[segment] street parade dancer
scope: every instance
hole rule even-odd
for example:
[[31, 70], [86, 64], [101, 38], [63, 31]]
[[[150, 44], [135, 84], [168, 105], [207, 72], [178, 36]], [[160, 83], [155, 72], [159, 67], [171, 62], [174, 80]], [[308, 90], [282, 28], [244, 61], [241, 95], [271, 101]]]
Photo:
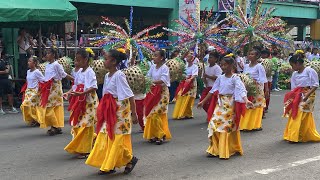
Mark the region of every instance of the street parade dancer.
[[20, 91], [23, 93], [23, 101], [21, 106], [21, 110], [23, 118], [26, 124], [33, 127], [38, 126], [40, 126], [41, 122], [39, 121], [40, 119], [37, 112], [38, 112], [39, 105], [40, 101], [39, 84], [40, 83], [44, 82], [45, 79], [43, 75], [37, 68], [38, 63], [37, 58], [38, 57], [30, 57], [28, 60], [29, 71], [28, 69], [26, 79], [27, 81]]
[[89, 66], [91, 62], [94, 55], [93, 51], [89, 48], [85, 49], [80, 49], [76, 54], [75, 64], [80, 68], [76, 73], [74, 83], [72, 90], [67, 93], [70, 95], [69, 107], [68, 110], [71, 111], [70, 118], [70, 125], [72, 126], [71, 133], [73, 137], [72, 141], [64, 148], [67, 152], [78, 155], [77, 158], [81, 159], [86, 158], [91, 151], [93, 146], [94, 132], [94, 126], [97, 119], [96, 114], [96, 110], [98, 106], [99, 101], [96, 93], [97, 87], [98, 89], [96, 75], [92, 68]]
[[202, 107], [205, 103], [211, 99], [211, 103], [208, 112], [209, 125], [208, 126], [208, 136], [210, 143], [207, 152], [209, 157], [217, 156], [222, 159], [227, 159], [238, 152], [241, 156], [243, 153], [241, 142], [239, 124], [241, 116], [245, 114], [246, 108], [246, 104], [249, 108], [253, 104], [248, 100], [246, 88], [241, 80], [233, 71], [235, 65], [235, 61], [232, 57], [232, 55], [227, 55], [222, 59], [221, 63], [221, 67], [224, 73], [224, 74], [218, 77], [208, 95], [198, 105], [198, 107]]
[[143, 138], [147, 140], [152, 143], [154, 142], [160, 146], [165, 140], [171, 140], [171, 135], [168, 124], [168, 107], [170, 96], [169, 96], [170, 78], [169, 69], [165, 63], [165, 50], [159, 50], [154, 53], [154, 63], [151, 67], [146, 76], [152, 79], [153, 84], [151, 88], [151, 92], [148, 93], [145, 100], [145, 112], [144, 110], [145, 118], [145, 128]]
[[193, 51], [190, 51], [186, 58], [187, 62], [186, 73], [186, 79], [180, 82], [180, 83], [176, 91], [176, 95], [175, 96], [176, 102], [173, 113], [173, 119], [189, 119], [193, 118], [193, 112], [192, 110], [196, 96], [197, 90], [197, 83], [196, 79], [198, 75], [198, 67], [194, 62], [195, 58], [197, 58], [193, 55]]
[[320, 142], [320, 136], [316, 129], [316, 127], [313, 115], [315, 98], [316, 97], [315, 92], [319, 85], [319, 80], [318, 75], [316, 71], [310, 67], [305, 67], [304, 64], [305, 59], [303, 50], [297, 50], [296, 54], [291, 57], [289, 61], [291, 66], [294, 71], [291, 78], [291, 91], [286, 94], [284, 100], [285, 105], [284, 110], [285, 110], [284, 115], [289, 118], [283, 136], [284, 140], [291, 142], [304, 142], [313, 141]]
[[109, 70], [105, 77], [103, 92], [103, 97], [100, 102], [97, 111], [98, 122], [96, 127], [97, 137], [93, 148], [85, 164], [99, 168], [100, 168], [100, 175], [115, 173], [115, 168], [125, 167], [124, 173], [127, 174], [131, 172], [139, 160], [132, 153], [131, 133], [132, 123], [136, 124], [138, 120], [137, 119], [136, 107], [133, 93], [129, 86], [124, 73], [116, 68], [126, 55], [124, 52], [120, 52], [114, 49], [110, 49], [104, 56], [105, 60], [105, 68]]

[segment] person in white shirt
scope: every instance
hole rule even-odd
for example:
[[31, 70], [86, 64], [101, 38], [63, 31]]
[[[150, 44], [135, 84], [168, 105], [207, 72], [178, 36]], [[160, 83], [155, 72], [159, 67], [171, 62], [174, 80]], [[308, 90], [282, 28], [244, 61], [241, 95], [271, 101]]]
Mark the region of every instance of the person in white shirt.
[[236, 153], [243, 154], [243, 151], [241, 143], [239, 125], [240, 118], [244, 113], [246, 104], [248, 107], [252, 106], [252, 102], [249, 101], [247, 97], [247, 91], [243, 83], [239, 77], [233, 73], [233, 69], [235, 65], [235, 61], [230, 54], [228, 55], [222, 59], [221, 64], [224, 74], [219, 76], [214, 83], [212, 88], [209, 93], [198, 105], [198, 107], [202, 107], [208, 101], [213, 98], [211, 109], [208, 112], [209, 125], [208, 126], [208, 136], [210, 143], [207, 152], [209, 157], [216, 156], [222, 159], [228, 159], [232, 155]]
[[320, 59], [320, 57], [318, 53], [318, 48], [313, 48], [312, 51], [312, 53], [307, 57], [309, 61], [316, 61]]
[[[214, 51], [209, 54], [209, 58], [208, 61], [209, 65], [206, 66], [202, 76], [205, 87], [205, 88], [202, 92], [200, 100], [201, 101], [205, 98], [211, 89], [216, 79], [222, 74], [222, 70], [218, 64], [217, 63], [220, 58], [220, 54], [216, 51]], [[210, 101], [207, 101], [207, 103], [203, 105], [203, 109], [207, 112], [210, 105]]]
[[19, 59], [18, 64], [19, 74], [19, 78], [25, 79], [28, 67], [28, 59], [30, 55], [29, 53], [28, 55], [28, 49], [31, 48], [31, 44], [33, 44], [27, 34], [26, 30], [22, 28], [22, 29], [19, 30], [19, 35], [17, 39], [17, 41], [19, 52]]
[[85, 164], [95, 167], [99, 167], [101, 175], [115, 173], [115, 168], [125, 167], [124, 173], [129, 174], [134, 168], [138, 160], [132, 153], [131, 135], [132, 123], [136, 124], [138, 121], [137, 119], [136, 106], [133, 93], [126, 79], [125, 75], [122, 71], [117, 69], [125, 54], [114, 49], [110, 49], [104, 56], [105, 60], [104, 67], [110, 71], [106, 74], [103, 89], [103, 97], [100, 102], [97, 111], [98, 120], [96, 128], [97, 136], [94, 146]]
[[27, 72], [27, 76], [26, 78], [27, 80], [25, 89], [21, 90], [24, 94], [23, 95], [23, 101], [20, 108], [21, 108], [22, 115], [24, 120], [26, 124], [33, 127], [38, 126], [40, 126], [40, 122], [37, 114], [39, 106], [40, 99], [39, 88], [39, 83], [44, 82], [45, 79], [43, 75], [37, 68], [38, 61], [37, 61], [36, 57], [30, 57], [28, 61], [28, 65], [30, 69]]
[[155, 51], [153, 59], [155, 64], [151, 66], [150, 70], [148, 71], [147, 76], [152, 80], [153, 84], [151, 88], [151, 92], [148, 93], [145, 100], [145, 128], [143, 138], [150, 142], [154, 142], [158, 145], [160, 145], [166, 140], [171, 140], [171, 134], [168, 125], [168, 112], [169, 96], [170, 78], [169, 69], [165, 63], [165, 59], [166, 59], [165, 55], [166, 53], [164, 49]]
[[97, 119], [96, 110], [98, 106], [99, 101], [96, 93], [97, 87], [98, 89], [96, 75], [92, 68], [89, 65], [92, 60], [94, 56], [92, 50], [88, 49], [81, 49], [76, 53], [76, 57], [75, 61], [79, 69], [74, 76], [75, 77], [74, 84], [71, 90], [70, 95], [71, 95], [69, 103], [70, 118], [69, 120], [71, 127], [72, 125], [71, 133], [73, 137], [71, 142], [63, 149], [72, 154], [76, 154], [78, 159], [82, 159], [86, 158], [91, 151], [93, 146], [94, 134], [94, 126]]
[[198, 67], [194, 62], [195, 58], [191, 50], [186, 58], [187, 62], [186, 71], [186, 79], [180, 82], [180, 83], [176, 91], [176, 97], [175, 95], [176, 102], [173, 113], [173, 119], [188, 119], [193, 118], [193, 112], [192, 110], [196, 96], [197, 90], [197, 82], [196, 78], [198, 77]]
[[64, 127], [64, 110], [63, 95], [61, 79], [66, 78], [72, 81], [75, 79], [66, 73], [63, 68], [56, 60], [58, 58], [57, 49], [52, 48], [47, 50], [46, 58], [48, 62], [45, 68], [45, 82], [43, 82], [40, 89], [41, 93], [41, 97], [39, 110], [39, 114], [40, 128], [44, 128], [51, 127], [47, 132], [48, 136], [52, 136], [63, 133], [62, 132], [61, 128]]
[[304, 67], [304, 61], [305, 57], [304, 54], [299, 52], [299, 53], [292, 56], [289, 61], [291, 66], [294, 71], [291, 78], [291, 91], [285, 95], [284, 104], [284, 116], [289, 118], [286, 127], [284, 131], [283, 139], [290, 142], [320, 142], [320, 134], [317, 132], [313, 115], [314, 108], [314, 104], [316, 96], [315, 92], [319, 85], [319, 80], [318, 75], [316, 71], [310, 67]]
[[247, 108], [245, 116], [242, 117], [240, 123], [240, 130], [252, 131], [253, 130], [262, 130], [262, 118], [265, 105], [265, 98], [268, 98], [269, 93], [269, 89], [267, 85], [266, 86], [267, 80], [266, 73], [264, 67], [259, 63], [258, 62], [258, 58], [259, 60], [261, 54], [259, 50], [255, 49], [249, 51], [248, 59], [250, 60], [250, 64], [245, 65], [244, 69], [244, 73], [249, 74], [249, 75], [255, 82], [257, 91], [255, 96], [249, 97], [250, 101], [254, 102], [253, 103], [253, 107]]
[[244, 68], [244, 63], [245, 65], [244, 61], [245, 63], [243, 56], [242, 58], [242, 53], [241, 51], [237, 51], [236, 55], [236, 59], [235, 59], [236, 61], [237, 73], [242, 73]]
[[206, 54], [204, 58], [203, 57], [203, 62], [206, 63], [208, 63], [209, 58], [209, 54], [213, 51], [215, 50], [214, 46], [209, 46], [206, 52]]

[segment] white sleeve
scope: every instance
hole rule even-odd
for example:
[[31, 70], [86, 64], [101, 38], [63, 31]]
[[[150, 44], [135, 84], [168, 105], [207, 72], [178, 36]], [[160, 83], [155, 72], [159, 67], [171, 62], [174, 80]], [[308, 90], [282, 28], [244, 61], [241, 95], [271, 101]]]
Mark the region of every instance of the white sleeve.
[[62, 65], [58, 63], [57, 64], [56, 62], [55, 67], [58, 72], [57, 72], [60, 77], [64, 78], [68, 75], [67, 74], [64, 70]]
[[217, 91], [220, 85], [220, 82], [221, 76], [219, 76], [214, 83], [212, 87], [212, 88], [209, 93], [213, 94], [216, 90]]
[[214, 74], [215, 76], [219, 76], [222, 75], [222, 68], [221, 70], [220, 66], [216, 66]]
[[263, 83], [263, 84], [267, 82], [268, 82], [266, 75], [266, 73], [264, 67], [261, 65], [258, 66], [259, 78], [258, 83]]
[[197, 65], [193, 65], [192, 74], [192, 76], [198, 76], [198, 66]]
[[296, 72], [293, 72], [292, 76], [291, 77], [291, 90], [295, 89], [296, 88], [295, 77]]
[[308, 68], [308, 74], [310, 78], [311, 82], [310, 81], [310, 86], [315, 87], [319, 87], [319, 78], [317, 73], [314, 69], [310, 68]]
[[235, 78], [234, 76], [235, 84], [235, 92], [234, 90], [235, 101], [240, 102], [244, 102], [243, 98], [247, 96], [247, 91], [244, 84], [243, 83], [240, 78], [241, 77], [236, 76]]
[[162, 68], [161, 74], [161, 78], [160, 78], [167, 87], [170, 87], [170, 79], [169, 68], [166, 66]]
[[87, 72], [85, 78], [85, 85], [87, 89], [91, 88], [95, 88], [95, 89], [99, 88], [97, 86], [97, 82], [96, 75], [93, 70], [91, 70]]
[[45, 78], [41, 72], [37, 69], [35, 72], [35, 75], [39, 82], [44, 82], [45, 80]]
[[152, 78], [152, 76], [153, 66], [151, 66], [146, 76], [150, 78]]
[[118, 76], [117, 77], [116, 81], [117, 87], [117, 92], [118, 100], [121, 101], [127, 99], [131, 97], [134, 97], [134, 95], [127, 81], [126, 77], [124, 73], [120, 72]]

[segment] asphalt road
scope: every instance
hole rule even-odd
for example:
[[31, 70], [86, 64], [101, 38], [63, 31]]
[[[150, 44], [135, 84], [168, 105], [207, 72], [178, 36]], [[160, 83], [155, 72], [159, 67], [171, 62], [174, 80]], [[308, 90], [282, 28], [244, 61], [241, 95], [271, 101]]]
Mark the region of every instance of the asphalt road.
[[[72, 180], [93, 179], [110, 179], [114, 180], [141, 179], [149, 180], [158, 179], [168, 180], [175, 179], [195, 179], [199, 180], [206, 179], [320, 179], [320, 143], [311, 143], [291, 144], [282, 140], [282, 134], [287, 120], [281, 117], [283, 110], [282, 104], [284, 92], [277, 92], [272, 94], [271, 105], [269, 112], [263, 122], [263, 131], [257, 132], [241, 132], [244, 156], [233, 156], [228, 160], [221, 160], [217, 158], [207, 158], [205, 152], [208, 145], [206, 115], [202, 110], [194, 109], [194, 119], [179, 121], [168, 120], [173, 137], [172, 141], [159, 146], [147, 143], [142, 138], [142, 134], [138, 133], [138, 124], [134, 127], [132, 135], [134, 154], [140, 159], [134, 171], [129, 175], [123, 175], [121, 169], [114, 175], [101, 176], [97, 175], [98, 169], [90, 167], [84, 164], [84, 160], [79, 160], [62, 149], [71, 141], [70, 128], [68, 121], [68, 113], [65, 114], [66, 120], [66, 126], [63, 130], [64, 134], [51, 137], [47, 136], [44, 129], [27, 127], [22, 120], [21, 114], [11, 114], [0, 116], [0, 180], [53, 180], [68, 179]], [[320, 130], [319, 113], [319, 95], [316, 102], [315, 115], [317, 129]], [[170, 116], [174, 106], [170, 105]]]

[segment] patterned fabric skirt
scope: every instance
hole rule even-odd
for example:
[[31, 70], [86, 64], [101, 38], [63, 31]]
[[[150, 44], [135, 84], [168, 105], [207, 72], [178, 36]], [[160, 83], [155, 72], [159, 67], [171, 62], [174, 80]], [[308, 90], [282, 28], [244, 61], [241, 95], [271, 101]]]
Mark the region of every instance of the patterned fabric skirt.
[[197, 82], [198, 81], [194, 80], [192, 88], [184, 95], [183, 96], [181, 95], [182, 91], [178, 92], [174, 109], [173, 114], [173, 119], [179, 120], [180, 119], [189, 118], [193, 118], [193, 113], [192, 108], [193, 110], [194, 102], [196, 97], [197, 89]]
[[62, 96], [63, 94], [61, 81], [54, 81], [50, 91], [50, 94], [48, 98], [48, 102], [46, 106], [47, 107], [39, 107], [38, 112], [40, 122], [40, 127], [42, 128], [46, 128], [52, 126], [58, 128], [64, 127], [64, 115], [63, 98]]
[[73, 124], [73, 122], [70, 123], [74, 126], [71, 130], [71, 133], [73, 137], [72, 141], [65, 147], [65, 150], [70, 153], [75, 154], [75, 153], [82, 154], [86, 154], [91, 152], [93, 146], [94, 134], [94, 125], [97, 120], [96, 111], [98, 104], [99, 101], [96, 92], [93, 92], [86, 97], [86, 111], [84, 115], [80, 116], [77, 124]]
[[235, 113], [234, 112], [234, 99], [232, 95], [219, 95], [219, 100], [216, 106], [212, 117], [208, 125], [208, 136], [210, 143], [208, 148], [207, 153], [213, 156], [219, 156], [219, 158], [228, 159], [232, 155], [238, 152], [241, 156], [243, 153], [240, 135], [240, 131], [236, 129], [236, 126], [234, 122]]
[[33, 88], [34, 89], [29, 88], [27, 89], [26, 90], [24, 96], [24, 100], [20, 106], [23, 117], [24, 120], [26, 124], [31, 125], [31, 123], [35, 122], [35, 121], [41, 124], [39, 120], [40, 120], [38, 116], [37, 111], [39, 107], [40, 97], [38, 90], [39, 89]]
[[[306, 102], [300, 102], [298, 112], [294, 120], [291, 115], [292, 114], [289, 115], [287, 124], [285, 129], [283, 139], [292, 142], [305, 142], [312, 141], [319, 142], [320, 140], [320, 136], [316, 129], [315, 121], [314, 120], [313, 113], [315, 97], [315, 91], [314, 93], [310, 95], [310, 96]], [[307, 89], [304, 89], [303, 92], [304, 94], [307, 93]]]
[[131, 161], [133, 157], [132, 153], [131, 134], [123, 135], [116, 134], [113, 140], [109, 138], [109, 137], [106, 133], [100, 132], [97, 137], [94, 147], [85, 163], [88, 165], [95, 167], [100, 168], [101, 171], [109, 172], [111, 170], [125, 166]]
[[172, 138], [171, 135], [168, 124], [168, 119], [167, 115], [169, 99], [169, 92], [168, 87], [162, 87], [161, 95], [161, 99], [159, 103], [152, 109], [150, 113], [145, 119], [145, 127], [144, 131], [143, 138], [148, 140], [151, 139], [156, 138], [160, 139], [164, 137], [167, 139], [165, 140], [169, 140]]
[[246, 112], [245, 116], [241, 117], [240, 124], [240, 130], [248, 130], [246, 131], [256, 130], [262, 128], [262, 120], [264, 108], [266, 107], [266, 101], [264, 95], [264, 84], [256, 84], [257, 86], [257, 92], [256, 96], [254, 96], [252, 100], [253, 106], [252, 108], [246, 110]]
[[63, 149], [70, 153], [73, 154], [89, 154], [91, 151], [93, 146], [94, 134], [94, 127], [92, 126], [90, 127], [74, 127], [71, 129], [71, 133], [73, 137], [73, 140]]

